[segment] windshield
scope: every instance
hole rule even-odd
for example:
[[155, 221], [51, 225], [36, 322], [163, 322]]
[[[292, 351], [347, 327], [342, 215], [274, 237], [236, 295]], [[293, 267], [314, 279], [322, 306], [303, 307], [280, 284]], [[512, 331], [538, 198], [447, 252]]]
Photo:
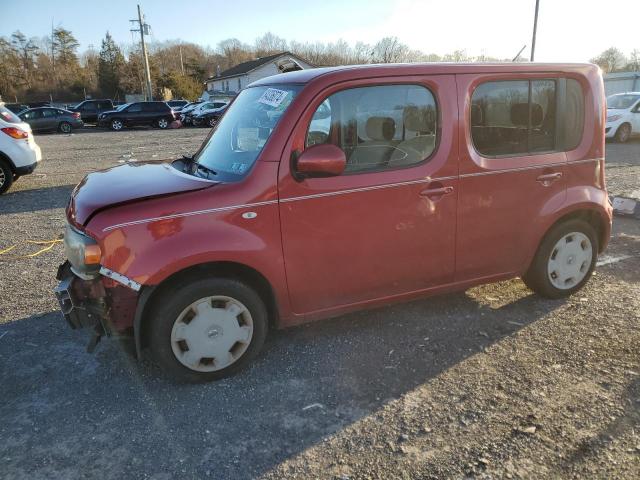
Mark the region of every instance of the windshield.
[[123, 104], [115, 108], [116, 111], [121, 111], [128, 107], [131, 104], [129, 103], [125, 103], [127, 104]]
[[612, 95], [607, 98], [607, 109], [625, 109], [630, 108], [639, 98], [640, 100], [640, 95]]
[[229, 108], [195, 159], [199, 165], [204, 166], [209, 173], [215, 172], [215, 175], [223, 174], [215, 179], [226, 181], [238, 180], [246, 174], [256, 160], [282, 115], [300, 90], [301, 86], [287, 85], [286, 86], [256, 87], [243, 90]]

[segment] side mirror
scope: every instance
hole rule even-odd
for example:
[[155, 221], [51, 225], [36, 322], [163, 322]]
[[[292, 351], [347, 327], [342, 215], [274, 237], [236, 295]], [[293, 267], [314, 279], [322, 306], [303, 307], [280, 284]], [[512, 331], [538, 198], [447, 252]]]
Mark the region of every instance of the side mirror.
[[346, 165], [346, 157], [344, 152], [337, 146], [330, 144], [319, 144], [310, 147], [303, 151], [294, 163], [292, 170], [296, 179], [300, 181], [304, 178], [313, 177], [321, 177], [338, 176], [344, 172]]

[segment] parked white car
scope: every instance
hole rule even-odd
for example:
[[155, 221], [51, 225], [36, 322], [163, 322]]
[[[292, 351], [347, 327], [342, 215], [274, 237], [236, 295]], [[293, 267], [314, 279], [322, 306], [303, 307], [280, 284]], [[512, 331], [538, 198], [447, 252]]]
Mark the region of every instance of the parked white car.
[[0, 194], [6, 192], [17, 178], [33, 172], [41, 159], [41, 149], [36, 143], [30, 126], [16, 115], [0, 103]]
[[619, 142], [626, 142], [631, 136], [640, 135], [640, 92], [630, 92], [626, 93], [615, 94], [607, 97], [607, 115], [605, 133], [606, 138], [614, 138]]

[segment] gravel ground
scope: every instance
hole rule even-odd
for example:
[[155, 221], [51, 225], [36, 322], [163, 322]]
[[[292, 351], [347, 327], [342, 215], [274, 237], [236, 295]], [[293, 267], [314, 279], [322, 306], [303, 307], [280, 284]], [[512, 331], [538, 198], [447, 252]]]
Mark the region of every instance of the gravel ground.
[[[518, 280], [477, 287], [461, 293], [380, 309], [274, 333], [252, 367], [233, 378], [206, 385], [177, 385], [166, 379], [150, 361], [135, 362], [114, 342], [102, 342], [94, 355], [85, 354], [86, 332], [70, 331], [58, 313], [53, 294], [55, 268], [64, 259], [60, 243], [35, 258], [0, 258], [0, 459], [3, 478], [104, 478], [301, 478], [640, 478], [640, 221], [616, 218], [611, 245], [593, 279], [582, 292], [567, 300], [549, 302], [534, 295]], [[19, 244], [10, 254], [27, 255], [47, 246], [24, 242], [55, 239], [63, 229], [65, 205], [71, 190], [86, 172], [127, 161], [171, 157], [194, 151], [207, 130], [138, 130], [116, 133], [88, 129], [73, 135], [38, 135], [45, 159], [37, 173], [19, 180], [9, 194], [0, 197], [0, 249]], [[613, 194], [631, 195], [640, 188], [640, 140], [624, 145], [607, 145], [608, 185]]]

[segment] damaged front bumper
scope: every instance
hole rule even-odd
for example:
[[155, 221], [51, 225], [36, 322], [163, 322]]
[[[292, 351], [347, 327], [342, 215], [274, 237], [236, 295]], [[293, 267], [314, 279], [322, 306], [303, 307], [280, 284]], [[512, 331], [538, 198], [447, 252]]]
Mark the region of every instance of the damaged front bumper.
[[102, 272], [93, 278], [81, 278], [72, 271], [70, 263], [67, 261], [59, 266], [56, 278], [60, 281], [54, 291], [64, 317], [67, 322], [72, 329], [88, 328], [93, 330], [93, 335], [86, 350], [92, 352], [102, 336], [115, 334], [119, 335], [123, 333], [132, 325], [137, 299], [137, 290], [140, 286], [134, 282], [126, 287], [121, 284], [126, 277], [114, 279], [116, 273], [111, 271]]

